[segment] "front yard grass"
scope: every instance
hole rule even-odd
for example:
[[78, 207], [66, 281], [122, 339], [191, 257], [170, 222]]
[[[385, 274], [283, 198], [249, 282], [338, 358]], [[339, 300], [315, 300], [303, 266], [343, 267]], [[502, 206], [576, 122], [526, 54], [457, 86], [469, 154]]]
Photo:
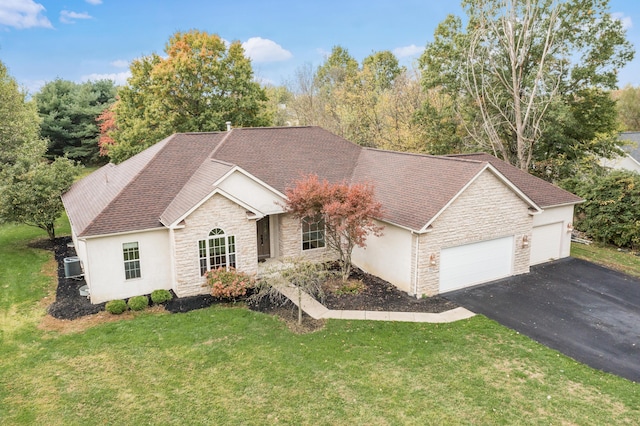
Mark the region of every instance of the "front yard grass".
[[293, 424], [316, 425], [357, 424], [383, 425], [396, 424], [582, 424], [640, 424], [639, 385], [587, 367], [481, 316], [450, 324], [427, 324], [333, 320], [314, 333], [294, 334], [278, 318], [248, 310], [241, 305], [216, 306], [183, 314], [164, 314], [146, 311], [128, 319], [96, 325], [84, 331], [65, 333], [38, 328], [44, 316], [43, 296], [56, 288], [54, 279], [41, 272], [51, 259], [51, 253], [28, 248], [25, 242], [38, 233], [25, 227], [1, 226], [0, 231], [0, 255], [2, 259], [0, 310], [0, 424], [90, 425], [95, 424]]
[[571, 246], [571, 256], [589, 261], [633, 276], [640, 277], [640, 257], [633, 253], [627, 250], [620, 250], [616, 247], [593, 244], [587, 245], [573, 242]]

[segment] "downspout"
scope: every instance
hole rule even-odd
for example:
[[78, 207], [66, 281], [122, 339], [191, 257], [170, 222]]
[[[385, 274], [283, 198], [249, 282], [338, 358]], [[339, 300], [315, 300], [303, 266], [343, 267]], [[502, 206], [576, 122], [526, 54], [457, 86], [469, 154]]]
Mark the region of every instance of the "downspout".
[[177, 287], [176, 267], [175, 244], [175, 235], [173, 227], [169, 227], [170, 245], [170, 259], [171, 281], [171, 286], [172, 290], [176, 293]]
[[414, 279], [414, 295], [417, 299], [418, 277], [418, 271], [419, 249], [419, 239], [420, 235], [416, 233], [412, 230], [411, 233], [416, 236], [415, 237], [416, 242], [415, 247]]

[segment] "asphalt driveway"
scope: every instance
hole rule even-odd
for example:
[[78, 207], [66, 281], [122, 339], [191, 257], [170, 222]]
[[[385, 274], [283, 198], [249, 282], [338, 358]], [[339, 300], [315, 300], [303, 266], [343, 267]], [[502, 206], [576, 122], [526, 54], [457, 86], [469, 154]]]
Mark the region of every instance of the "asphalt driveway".
[[532, 267], [530, 273], [497, 281], [483, 285], [448, 293], [443, 296], [474, 312], [482, 314], [543, 344], [590, 366], [640, 383], [640, 280], [618, 272], [575, 258], [569, 258]]

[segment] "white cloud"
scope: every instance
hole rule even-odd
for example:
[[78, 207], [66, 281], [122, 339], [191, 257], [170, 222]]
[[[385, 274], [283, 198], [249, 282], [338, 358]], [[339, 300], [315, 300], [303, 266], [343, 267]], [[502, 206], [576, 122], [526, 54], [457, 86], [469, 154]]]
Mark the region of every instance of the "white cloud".
[[114, 81], [115, 85], [127, 85], [127, 79], [131, 77], [131, 71], [124, 71], [124, 72], [114, 73], [106, 73], [104, 74], [94, 73], [87, 75], [81, 76], [81, 81], [91, 81], [106, 80], [110, 80]]
[[118, 68], [125, 68], [129, 66], [129, 61], [119, 59], [110, 63], [110, 65], [111, 65]]
[[26, 91], [28, 98], [31, 98], [34, 94], [38, 93], [43, 86], [48, 82], [44, 80], [20, 80], [19, 83], [21, 89]]
[[396, 57], [400, 58], [414, 56], [421, 54], [424, 50], [424, 47], [420, 47], [413, 44], [408, 46], [400, 47], [393, 49], [393, 52]]
[[0, 25], [10, 26], [19, 29], [23, 29], [35, 27], [54, 28], [47, 17], [42, 14], [46, 11], [43, 5], [36, 3], [32, 0], [4, 0], [0, 2]]
[[67, 24], [75, 23], [76, 20], [81, 19], [92, 19], [92, 16], [85, 12], [80, 13], [71, 11], [64, 10], [60, 12], [60, 22]]
[[252, 37], [242, 44], [248, 57], [257, 63], [266, 62], [271, 62], [284, 61], [291, 58], [293, 55], [287, 50], [283, 48], [278, 44], [271, 40], [258, 37]]
[[94, 5], [98, 5], [102, 4], [102, 0], [84, 0], [88, 3]]
[[612, 18], [621, 21], [623, 29], [627, 29], [632, 28], [632, 18], [629, 16], [625, 16], [624, 13], [618, 12], [611, 14]]

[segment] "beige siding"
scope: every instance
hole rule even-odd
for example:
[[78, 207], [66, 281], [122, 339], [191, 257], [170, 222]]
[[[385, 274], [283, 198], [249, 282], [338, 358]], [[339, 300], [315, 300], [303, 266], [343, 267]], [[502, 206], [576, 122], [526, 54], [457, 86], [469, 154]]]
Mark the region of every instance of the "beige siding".
[[[78, 248], [85, 270], [87, 283], [90, 287], [90, 295], [92, 304], [139, 295], [148, 294], [157, 289], [171, 289], [170, 268], [169, 231], [164, 229], [153, 231], [115, 235], [103, 237], [79, 240]], [[137, 242], [139, 249], [141, 274], [141, 278], [125, 279], [123, 252], [123, 243]]]
[[379, 237], [368, 235], [365, 248], [355, 247], [353, 252], [352, 259], [354, 265], [393, 284], [400, 289], [408, 293], [413, 293], [411, 274], [412, 262], [412, 235], [410, 231], [393, 225], [377, 222], [377, 225], [384, 226], [383, 235]]
[[302, 232], [301, 221], [290, 214], [281, 214], [279, 218], [278, 240], [279, 244], [278, 249], [279, 256], [282, 258], [293, 258], [302, 257], [311, 261], [322, 261], [337, 258], [328, 248], [325, 248], [308, 250], [302, 251]]
[[533, 221], [533, 228], [555, 223], [561, 223], [561, 232], [559, 237], [560, 243], [559, 251], [560, 253], [560, 258], [562, 258], [570, 256], [571, 240], [571, 232], [574, 216], [574, 205], [570, 205], [566, 206], [562, 206], [547, 208], [539, 215], [534, 216]]
[[430, 232], [420, 235], [418, 249], [418, 295], [436, 295], [439, 291], [439, 269], [441, 249], [513, 235], [515, 235], [513, 275], [529, 272], [529, 246], [523, 247], [523, 239], [525, 235], [531, 241], [532, 217], [529, 213], [528, 205], [490, 171], [486, 170], [436, 219]]
[[247, 210], [217, 193], [184, 220], [184, 228], [176, 229], [174, 235], [176, 284], [174, 290], [178, 296], [182, 297], [206, 293], [209, 289], [204, 287], [205, 281], [199, 271], [199, 252], [198, 241], [206, 239], [210, 231], [215, 228], [222, 228], [227, 235], [234, 235], [236, 240], [236, 255], [237, 269], [250, 274], [255, 274], [257, 270], [256, 222], [247, 218]]

